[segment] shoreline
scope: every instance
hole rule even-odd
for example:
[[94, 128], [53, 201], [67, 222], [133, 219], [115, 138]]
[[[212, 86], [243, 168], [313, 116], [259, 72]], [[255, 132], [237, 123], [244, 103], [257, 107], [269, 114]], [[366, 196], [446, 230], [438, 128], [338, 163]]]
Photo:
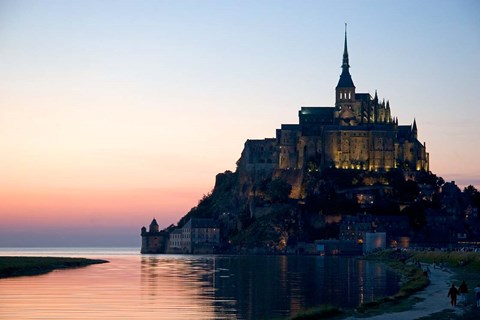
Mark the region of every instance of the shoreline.
[[411, 295], [405, 299], [407, 303], [414, 303], [406, 310], [395, 312], [389, 312], [388, 307], [383, 314], [368, 316], [353, 316], [345, 318], [346, 320], [357, 319], [361, 318], [366, 319], [378, 320], [385, 319], [399, 320], [408, 319], [416, 319], [430, 316], [437, 313], [448, 313], [452, 315], [462, 316], [465, 310], [461, 307], [452, 308], [450, 304], [450, 299], [446, 296], [452, 280], [456, 275], [449, 270], [433, 269], [432, 265], [423, 264], [430, 268], [430, 283], [426, 288]]
[[[403, 304], [403, 310], [396, 310], [395, 305], [385, 303], [381, 314], [375, 314], [375, 310], [368, 310], [365, 315], [354, 314], [346, 317], [343, 319], [355, 319], [359, 318], [380, 320], [378, 319], [422, 319], [426, 320], [449, 319], [478, 319], [479, 310], [474, 307], [475, 303], [473, 288], [477, 283], [480, 283], [480, 254], [471, 252], [451, 251], [417, 251], [413, 250], [405, 252], [398, 256], [392, 255], [393, 251], [387, 251], [377, 254], [377, 260], [382, 260], [388, 264], [395, 264], [397, 259], [399, 258], [412, 263], [416, 261], [421, 264], [420, 268], [424, 269], [428, 267], [430, 284], [424, 288], [405, 297]], [[447, 295], [450, 286], [453, 282], [458, 288], [458, 286], [462, 280], [466, 281], [470, 289], [467, 298], [467, 304], [457, 304], [457, 308], [453, 308]]]
[[[353, 310], [344, 310], [331, 306], [324, 305], [319, 307], [329, 307], [338, 311], [333, 317], [321, 313], [322, 308], [314, 308], [305, 310], [288, 318], [292, 320], [325, 318], [334, 319], [350, 320], [354, 319], [395, 320], [411, 319], [434, 320], [459, 319], [478, 319], [480, 310], [475, 307], [473, 288], [480, 280], [480, 254], [457, 252], [445, 252], [413, 251], [405, 252], [386, 250], [364, 258], [385, 263], [403, 278], [403, 284], [399, 291], [394, 295], [370, 302], [359, 306]], [[446, 296], [452, 283], [458, 286], [463, 279], [468, 283], [467, 305], [459, 304], [454, 309], [450, 304], [450, 299]], [[417, 275], [426, 267], [430, 270], [427, 284], [422, 284], [422, 278]], [[433, 268], [440, 263], [444, 266]], [[416, 264], [421, 261], [420, 266]]]
[[2, 256], [0, 258], [0, 279], [24, 276], [32, 276], [45, 274], [55, 270], [64, 269], [70, 269], [84, 267], [95, 264], [107, 263], [110, 261], [98, 259], [75, 258], [59, 257], [46, 257]]
[[[424, 288], [406, 296], [403, 303], [405, 309], [401, 310], [396, 310], [395, 306], [387, 303], [383, 306], [382, 314], [376, 314], [374, 309], [369, 316], [368, 312], [364, 316], [356, 314], [344, 317], [347, 319], [354, 319], [358, 318], [373, 319], [422, 319], [426, 320], [449, 319], [478, 319], [479, 310], [475, 306], [473, 288], [477, 283], [480, 283], [480, 254], [471, 252], [453, 251], [441, 251], [437, 250], [425, 251], [420, 251], [410, 250], [398, 255], [394, 255], [394, 251], [387, 251], [377, 254], [377, 257], [389, 264], [395, 264], [398, 258], [403, 259], [403, 261], [412, 263], [416, 261], [421, 264], [420, 268], [425, 269], [427, 266], [430, 271], [430, 284]], [[462, 280], [466, 281], [470, 290], [467, 296], [467, 304], [457, 304], [457, 308], [453, 308], [447, 295], [450, 286], [453, 282], [458, 288], [458, 286]]]

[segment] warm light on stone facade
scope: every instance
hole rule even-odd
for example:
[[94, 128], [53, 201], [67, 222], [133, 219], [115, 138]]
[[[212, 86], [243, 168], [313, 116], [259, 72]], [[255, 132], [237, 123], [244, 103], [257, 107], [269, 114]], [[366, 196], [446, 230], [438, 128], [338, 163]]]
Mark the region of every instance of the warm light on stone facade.
[[[347, 48], [347, 38], [345, 32], [345, 42], [341, 75], [335, 91], [336, 102], [334, 107], [300, 107], [298, 124], [284, 124], [277, 130], [275, 139], [247, 140], [242, 155], [242, 164], [247, 171], [260, 175], [271, 176], [277, 170], [295, 170], [320, 171], [327, 168], [379, 171], [388, 171], [395, 168], [402, 168], [408, 170], [429, 171], [429, 156], [426, 150], [426, 145], [417, 139], [418, 132], [415, 119], [411, 125], [398, 125], [398, 119], [392, 116], [390, 102], [384, 100], [380, 101], [376, 91], [373, 98], [369, 93], [357, 93], [349, 71], [350, 67]], [[293, 184], [292, 198], [301, 191]]]

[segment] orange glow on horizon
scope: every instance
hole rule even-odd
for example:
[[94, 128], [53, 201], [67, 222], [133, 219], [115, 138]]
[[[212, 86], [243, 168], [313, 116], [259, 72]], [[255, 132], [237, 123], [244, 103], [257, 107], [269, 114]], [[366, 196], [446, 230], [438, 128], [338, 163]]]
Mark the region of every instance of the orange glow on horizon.
[[2, 227], [20, 227], [24, 228], [53, 227], [59, 227], [67, 225], [74, 225], [82, 227], [102, 228], [120, 226], [130, 226], [134, 228], [140, 228], [142, 224], [149, 224], [151, 217], [156, 217], [161, 226], [167, 226], [171, 224], [176, 224], [181, 217], [197, 204], [201, 196], [201, 190], [195, 189], [147, 189], [119, 190], [56, 190], [52, 191], [46, 190], [35, 192], [10, 192], [3, 190], [0, 194], [0, 212], [2, 212]]

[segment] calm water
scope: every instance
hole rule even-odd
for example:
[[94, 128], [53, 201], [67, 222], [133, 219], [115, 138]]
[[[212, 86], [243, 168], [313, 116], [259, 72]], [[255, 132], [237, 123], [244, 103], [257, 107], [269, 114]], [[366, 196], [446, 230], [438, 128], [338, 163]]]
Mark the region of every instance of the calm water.
[[257, 256], [203, 256], [181, 255], [139, 255], [137, 249], [0, 249], [0, 255], [67, 256], [77, 256], [110, 260], [109, 264], [93, 265], [85, 268], [55, 271], [41, 276], [0, 279], [0, 319], [226, 319], [259, 319], [282, 318], [303, 309], [325, 303], [346, 307], [352, 307], [380, 296], [392, 294], [398, 289], [398, 278], [381, 264], [349, 257], [333, 257]]

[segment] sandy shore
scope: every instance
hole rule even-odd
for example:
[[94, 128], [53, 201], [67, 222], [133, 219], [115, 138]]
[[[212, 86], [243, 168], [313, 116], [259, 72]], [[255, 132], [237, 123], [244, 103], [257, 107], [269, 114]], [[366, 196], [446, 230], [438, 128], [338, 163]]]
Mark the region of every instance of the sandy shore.
[[[423, 290], [409, 297], [409, 299], [418, 299], [422, 300], [418, 302], [409, 310], [393, 313], [387, 313], [380, 315], [361, 319], [373, 319], [377, 320], [384, 319], [393, 320], [416, 319], [433, 314], [434, 313], [440, 312], [446, 309], [453, 310], [457, 314], [461, 315], [463, 312], [463, 308], [457, 306], [457, 308], [453, 309], [450, 304], [450, 300], [447, 296], [450, 285], [451, 286], [453, 274], [449, 272], [438, 269], [433, 269], [433, 266], [428, 266], [431, 272], [430, 277], [431, 284]], [[355, 317], [350, 317], [346, 319], [358, 319]], [[460, 283], [456, 283], [457, 288]]]

